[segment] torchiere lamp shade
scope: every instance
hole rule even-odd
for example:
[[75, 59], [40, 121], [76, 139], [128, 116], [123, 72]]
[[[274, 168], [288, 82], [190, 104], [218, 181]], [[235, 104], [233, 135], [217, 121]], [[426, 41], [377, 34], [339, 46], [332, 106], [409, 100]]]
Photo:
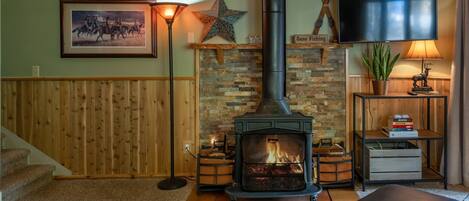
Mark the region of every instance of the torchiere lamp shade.
[[442, 58], [436, 46], [435, 41], [431, 40], [426, 40], [424, 41], [413, 41], [409, 50], [405, 58], [405, 59], [410, 60], [441, 60]]
[[155, 8], [156, 6], [157, 11], [161, 17], [168, 21], [168, 20], [173, 21], [188, 5], [202, 1], [200, 0], [157, 0], [156, 2], [152, 4]]
[[157, 3], [153, 5], [156, 7], [157, 11], [162, 18], [166, 20], [174, 21], [175, 18], [183, 11], [186, 6], [187, 8], [187, 4], [175, 3]]

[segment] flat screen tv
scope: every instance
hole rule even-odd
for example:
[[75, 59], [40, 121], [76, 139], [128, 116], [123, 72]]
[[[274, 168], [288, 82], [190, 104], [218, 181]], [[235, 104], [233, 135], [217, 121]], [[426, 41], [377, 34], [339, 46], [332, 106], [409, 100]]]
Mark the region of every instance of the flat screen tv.
[[433, 40], [437, 39], [437, 0], [339, 0], [339, 42], [344, 43], [376, 42], [393, 41], [422, 40]]

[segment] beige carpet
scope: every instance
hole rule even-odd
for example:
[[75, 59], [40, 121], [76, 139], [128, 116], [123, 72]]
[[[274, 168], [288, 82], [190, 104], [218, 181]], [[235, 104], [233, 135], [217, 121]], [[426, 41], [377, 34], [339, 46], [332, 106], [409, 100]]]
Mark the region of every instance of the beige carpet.
[[[406, 185], [406, 186], [420, 190], [430, 193], [446, 197], [459, 201], [469, 201], [469, 188], [459, 185], [453, 186], [455, 185], [450, 185], [448, 186], [448, 190], [445, 190], [443, 185], [441, 183], [435, 182], [433, 183], [418, 183], [415, 185]], [[367, 188], [365, 192], [361, 191], [361, 186], [357, 185], [357, 193], [360, 198], [362, 198], [375, 191], [379, 188], [383, 186], [384, 185], [375, 185], [367, 186]]]
[[193, 183], [189, 183], [186, 187], [172, 191], [162, 191], [157, 188], [158, 179], [110, 179], [108, 180], [57, 180], [42, 189], [23, 198], [19, 201], [186, 201], [193, 187]]

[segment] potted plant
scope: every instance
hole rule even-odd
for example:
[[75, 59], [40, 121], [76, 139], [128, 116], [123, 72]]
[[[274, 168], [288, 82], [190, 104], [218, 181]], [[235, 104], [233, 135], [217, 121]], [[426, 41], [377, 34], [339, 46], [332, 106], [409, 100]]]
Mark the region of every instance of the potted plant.
[[368, 69], [373, 78], [372, 82], [373, 86], [373, 90], [375, 95], [386, 95], [388, 88], [388, 79], [394, 67], [400, 56], [399, 54], [392, 56], [391, 54], [391, 50], [390, 46], [383, 43], [378, 43], [373, 45], [373, 49], [371, 55], [367, 54], [362, 54], [362, 60], [365, 65]]

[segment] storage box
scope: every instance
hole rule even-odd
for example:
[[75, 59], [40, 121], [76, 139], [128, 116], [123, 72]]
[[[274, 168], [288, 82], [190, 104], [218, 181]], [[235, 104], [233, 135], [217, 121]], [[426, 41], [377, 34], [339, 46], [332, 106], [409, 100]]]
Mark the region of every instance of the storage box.
[[422, 174], [421, 150], [415, 145], [409, 142], [391, 142], [381, 143], [375, 142], [377, 143], [367, 143], [365, 151], [365, 172], [367, 173], [366, 178], [372, 181], [387, 180], [407, 180], [422, 179]]

